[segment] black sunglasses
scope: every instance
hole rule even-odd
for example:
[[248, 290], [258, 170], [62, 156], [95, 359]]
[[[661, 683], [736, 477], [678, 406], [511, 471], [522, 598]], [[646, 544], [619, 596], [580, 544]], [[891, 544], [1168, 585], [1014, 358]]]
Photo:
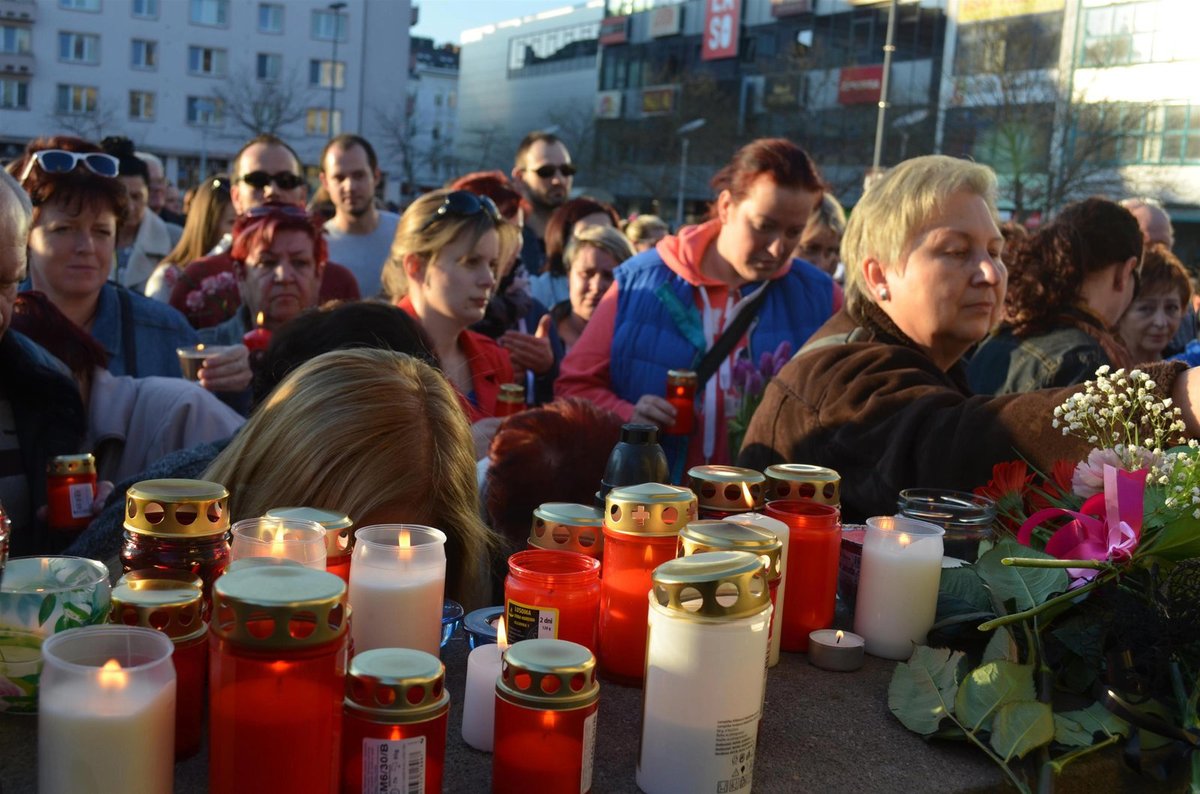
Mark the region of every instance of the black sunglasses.
[[309, 216], [306, 210], [295, 205], [271, 203], [250, 208], [243, 214], [250, 218], [262, 218], [274, 215], [279, 215], [296, 218], [302, 218], [308, 220]]
[[104, 177], [115, 178], [119, 172], [119, 160], [114, 156], [105, 153], [91, 152], [81, 153], [58, 149], [47, 149], [32, 153], [18, 181], [23, 184], [36, 164], [47, 174], [60, 174], [72, 172], [78, 165], [82, 164], [93, 173]]
[[564, 177], [571, 177], [577, 173], [577, 169], [571, 164], [556, 165], [552, 164], [546, 164], [534, 169], [525, 169], [531, 171], [541, 178], [546, 179], [552, 178], [556, 172], [560, 174]]
[[504, 221], [495, 204], [490, 198], [462, 190], [452, 192], [446, 195], [442, 204], [420, 228], [419, 233], [423, 232], [436, 222], [448, 215], [459, 217], [471, 217], [485, 212], [496, 226]]
[[280, 172], [273, 174], [263, 171], [255, 171], [240, 176], [238, 180], [256, 189], [262, 190], [272, 183], [282, 190], [293, 190], [306, 183], [302, 177], [291, 172]]

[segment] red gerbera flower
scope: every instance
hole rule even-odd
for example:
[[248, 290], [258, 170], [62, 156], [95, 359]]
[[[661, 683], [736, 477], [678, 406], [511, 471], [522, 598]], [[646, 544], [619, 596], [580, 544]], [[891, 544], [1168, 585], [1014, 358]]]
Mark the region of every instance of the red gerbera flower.
[[1033, 475], [1029, 473], [1026, 463], [1020, 460], [994, 464], [992, 479], [986, 486], [978, 487], [973, 490], [975, 494], [990, 498], [999, 503], [1015, 496], [1019, 500], [1025, 490], [1033, 481]]

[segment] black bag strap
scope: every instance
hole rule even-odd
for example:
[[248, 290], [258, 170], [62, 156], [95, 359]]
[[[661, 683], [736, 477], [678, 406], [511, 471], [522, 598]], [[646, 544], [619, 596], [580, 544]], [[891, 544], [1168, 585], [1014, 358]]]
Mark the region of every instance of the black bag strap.
[[765, 301], [766, 295], [773, 282], [768, 280], [742, 308], [715, 341], [712, 346], [703, 356], [695, 369], [697, 376], [697, 391], [703, 391], [706, 383], [717, 370], [722, 362], [726, 359], [751, 325]]

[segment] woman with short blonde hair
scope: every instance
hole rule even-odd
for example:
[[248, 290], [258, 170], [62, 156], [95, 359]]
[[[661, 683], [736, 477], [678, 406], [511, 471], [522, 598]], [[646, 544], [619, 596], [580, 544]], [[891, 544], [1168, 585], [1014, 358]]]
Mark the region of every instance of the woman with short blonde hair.
[[557, 360], [561, 359], [583, 332], [596, 307], [614, 281], [613, 270], [622, 263], [635, 255], [633, 247], [627, 238], [616, 229], [602, 226], [586, 226], [579, 230], [567, 243], [563, 258], [568, 280], [568, 298], [551, 308], [550, 314], [560, 341], [554, 352]]

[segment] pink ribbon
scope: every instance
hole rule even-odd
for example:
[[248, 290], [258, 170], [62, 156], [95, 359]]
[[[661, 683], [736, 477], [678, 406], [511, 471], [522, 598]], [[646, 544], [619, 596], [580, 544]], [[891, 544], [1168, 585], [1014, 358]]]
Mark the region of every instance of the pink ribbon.
[[[1144, 492], [1148, 471], [1144, 469], [1131, 473], [1106, 464], [1103, 470], [1104, 490], [1085, 501], [1079, 512], [1056, 508], [1047, 508], [1032, 514], [1022, 525], [1017, 536], [1019, 542], [1028, 546], [1034, 529], [1049, 519], [1066, 516], [1074, 519], [1053, 534], [1046, 544], [1045, 552], [1059, 559], [1076, 559], [1121, 561], [1130, 559], [1139, 542], [1143, 519]], [[1077, 580], [1090, 580], [1099, 573], [1094, 569], [1068, 568], [1068, 572]]]

